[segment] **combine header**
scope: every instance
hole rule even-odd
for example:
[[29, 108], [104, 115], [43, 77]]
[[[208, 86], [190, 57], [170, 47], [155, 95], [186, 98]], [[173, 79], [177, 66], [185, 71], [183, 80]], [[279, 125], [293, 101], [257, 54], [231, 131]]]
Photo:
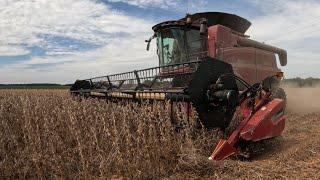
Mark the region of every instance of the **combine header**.
[[185, 102], [192, 105], [198, 114], [197, 127], [202, 127], [208, 130], [219, 128], [224, 132], [229, 126], [230, 122], [237, 121], [238, 125], [224, 138], [220, 140], [209, 159], [222, 160], [229, 156], [239, 154], [241, 149], [240, 145], [244, 142], [254, 142], [278, 136], [282, 133], [285, 123], [284, 113], [286, 98], [285, 92], [278, 86], [284, 74], [277, 66], [276, 55], [279, 57], [280, 65], [284, 67], [287, 63], [287, 54], [285, 50], [249, 39], [245, 32], [252, 25], [249, 21], [236, 15], [216, 12], [190, 14], [179, 20], [162, 22], [153, 27], [154, 35], [147, 42], [147, 50], [152, 39], [156, 39], [159, 67], [155, 67], [141, 70], [98, 77], [82, 80], [77, 80], [70, 89], [71, 95], [90, 97], [101, 97], [111, 100], [125, 99], [138, 100], [168, 100], [172, 102]]

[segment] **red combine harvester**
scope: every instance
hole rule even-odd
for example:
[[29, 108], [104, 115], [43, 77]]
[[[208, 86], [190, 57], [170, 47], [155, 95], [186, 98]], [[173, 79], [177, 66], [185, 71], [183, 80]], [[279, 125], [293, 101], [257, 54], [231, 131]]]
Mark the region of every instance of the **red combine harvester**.
[[244, 142], [254, 142], [278, 136], [283, 132], [285, 124], [284, 112], [286, 104], [286, 96], [284, 90], [279, 87], [283, 74], [277, 66], [276, 56], [278, 56], [280, 65], [284, 67], [287, 63], [287, 54], [285, 50], [249, 39], [245, 32], [252, 25], [249, 21], [236, 15], [217, 12], [208, 12], [189, 15], [179, 20], [162, 22], [153, 27], [154, 34], [148, 41], [147, 50], [151, 40], [155, 38], [157, 42], [157, 52], [159, 59], [159, 66], [151, 68], [123, 73], [92, 78], [83, 80], [77, 80], [70, 89], [71, 95], [88, 97], [93, 96], [110, 100], [129, 99], [138, 101], [145, 100], [167, 100], [174, 104], [174, 102], [183, 102], [187, 104], [186, 113], [190, 114], [191, 105], [195, 110], [198, 116], [196, 128], [204, 128], [209, 131], [217, 128], [223, 131], [230, 130], [230, 123], [238, 122], [231, 132], [226, 134], [226, 138], [219, 141], [209, 159], [220, 160], [240, 153], [240, 144]]

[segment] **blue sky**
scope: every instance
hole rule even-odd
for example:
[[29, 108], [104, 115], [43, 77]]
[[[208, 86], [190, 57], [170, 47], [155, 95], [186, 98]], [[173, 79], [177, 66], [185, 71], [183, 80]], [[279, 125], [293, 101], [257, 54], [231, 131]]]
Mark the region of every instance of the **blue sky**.
[[0, 5], [0, 83], [28, 83], [35, 82], [70, 83], [77, 79], [143, 68], [157, 65], [157, 60], [154, 43], [149, 52], [145, 51], [146, 45], [143, 41], [152, 35], [151, 27], [155, 24], [165, 20], [182, 18], [187, 12], [191, 13], [205, 11], [217, 11], [237, 14], [251, 21], [252, 25], [247, 34], [257, 40], [287, 49], [289, 55], [288, 66], [282, 68], [288, 78], [297, 77], [320, 77], [320, 53], [318, 49], [320, 37], [320, 1], [312, 0], [267, 0], [263, 1], [255, 0], [163, 0], [29, 0], [22, 1], [13, 0], [1, 0]]

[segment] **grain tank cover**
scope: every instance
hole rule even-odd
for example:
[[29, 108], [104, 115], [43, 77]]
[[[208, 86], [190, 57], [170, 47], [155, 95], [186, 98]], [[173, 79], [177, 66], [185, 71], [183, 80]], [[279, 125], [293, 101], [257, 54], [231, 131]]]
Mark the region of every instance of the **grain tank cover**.
[[[231, 28], [231, 29], [244, 34], [248, 29], [251, 25], [251, 21], [250, 23], [248, 20], [234, 14], [231, 14], [219, 12], [205, 12], [201, 13], [197, 13], [189, 15], [190, 18], [191, 16], [192, 21], [194, 21], [201, 18], [206, 18], [207, 20], [208, 26], [210, 26], [218, 24]], [[180, 19], [184, 21], [187, 19], [185, 18]]]

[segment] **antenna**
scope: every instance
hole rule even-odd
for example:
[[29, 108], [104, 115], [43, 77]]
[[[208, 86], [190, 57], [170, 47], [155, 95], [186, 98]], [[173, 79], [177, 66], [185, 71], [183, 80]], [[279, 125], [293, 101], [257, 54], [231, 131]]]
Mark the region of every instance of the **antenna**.
[[187, 0], [187, 4], [186, 7], [187, 5], [186, 12], [187, 10], [186, 14], [189, 14], [189, 0]]

